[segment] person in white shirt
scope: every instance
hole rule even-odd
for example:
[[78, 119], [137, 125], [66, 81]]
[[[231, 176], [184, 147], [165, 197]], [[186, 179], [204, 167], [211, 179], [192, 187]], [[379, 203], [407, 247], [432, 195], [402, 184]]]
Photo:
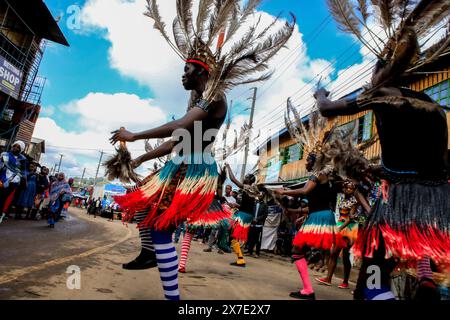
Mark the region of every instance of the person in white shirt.
[[[236, 200], [232, 194], [232, 189], [231, 185], [227, 185], [225, 188], [225, 194], [223, 197], [224, 204], [228, 205], [231, 209], [234, 209], [239, 207]], [[212, 230], [208, 240], [208, 248], [204, 249], [204, 252], [212, 252], [212, 249], [215, 243], [218, 243], [218, 240], [220, 236], [220, 232], [221, 228], [217, 228]], [[224, 251], [219, 247], [218, 253], [223, 255]]]

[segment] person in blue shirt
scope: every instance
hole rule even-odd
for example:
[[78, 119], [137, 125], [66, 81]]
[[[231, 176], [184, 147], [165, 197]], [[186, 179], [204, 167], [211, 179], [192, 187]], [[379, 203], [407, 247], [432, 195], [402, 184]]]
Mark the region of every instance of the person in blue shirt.
[[0, 157], [0, 224], [6, 216], [8, 219], [8, 210], [14, 196], [16, 190], [25, 174], [26, 163], [26, 159], [22, 154], [25, 149], [25, 143], [21, 141], [16, 141], [12, 146], [10, 151], [2, 153]]

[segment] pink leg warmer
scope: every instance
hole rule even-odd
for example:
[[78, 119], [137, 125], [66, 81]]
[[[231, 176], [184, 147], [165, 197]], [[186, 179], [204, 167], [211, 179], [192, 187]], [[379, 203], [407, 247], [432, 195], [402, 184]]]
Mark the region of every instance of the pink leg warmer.
[[190, 248], [193, 235], [192, 233], [186, 232], [182, 244], [180, 260], [179, 264], [179, 268], [185, 268], [187, 261], [188, 255]]
[[295, 262], [297, 268], [303, 283], [303, 287], [305, 287], [301, 291], [302, 294], [310, 294], [314, 292], [309, 276], [309, 274], [306, 260], [303, 258], [296, 261]]

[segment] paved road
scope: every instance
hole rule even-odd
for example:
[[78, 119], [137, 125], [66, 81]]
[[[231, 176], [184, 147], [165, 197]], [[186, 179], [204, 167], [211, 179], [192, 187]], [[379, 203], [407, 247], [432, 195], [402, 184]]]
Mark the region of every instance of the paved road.
[[[126, 271], [121, 268], [121, 263], [134, 259], [139, 249], [138, 233], [134, 225], [124, 226], [120, 221], [109, 222], [105, 219], [89, 217], [84, 211], [71, 208], [68, 220], [57, 224], [55, 229], [47, 229], [45, 221], [16, 221], [12, 220], [0, 225], [0, 234], [2, 241], [2, 247], [0, 251], [0, 299], [104, 299], [108, 300], [123, 299], [149, 299], [153, 300], [164, 299], [158, 274], [155, 269], [142, 271]], [[241, 269], [229, 266], [235, 256], [231, 254], [204, 253], [205, 244], [193, 242], [187, 267], [188, 273], [180, 275], [180, 283], [181, 297], [185, 299], [201, 300], [216, 299], [233, 300], [237, 299], [272, 300], [289, 299], [288, 293], [300, 288], [299, 276], [294, 266], [287, 261], [265, 257], [247, 259], [247, 268]], [[343, 290], [336, 287], [339, 282], [336, 278], [334, 287], [326, 287], [314, 284], [318, 299], [335, 300], [351, 299], [350, 290]], [[81, 269], [81, 290], [69, 290], [66, 283], [69, 275], [65, 272], [73, 264]], [[313, 272], [310, 277], [323, 275]]]

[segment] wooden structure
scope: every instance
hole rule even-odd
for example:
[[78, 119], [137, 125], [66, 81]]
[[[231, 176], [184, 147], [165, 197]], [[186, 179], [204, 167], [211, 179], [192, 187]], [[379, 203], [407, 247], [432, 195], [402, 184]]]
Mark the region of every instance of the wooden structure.
[[[295, 182], [300, 182], [307, 179], [307, 173], [305, 167], [306, 160], [301, 149], [291, 137], [286, 129], [283, 129], [257, 149], [257, 154], [259, 155], [258, 178], [258, 183]], [[442, 59], [436, 64], [436, 68], [439, 72], [417, 76], [413, 79], [408, 80], [405, 84], [413, 90], [425, 92], [437, 102], [446, 106], [450, 106], [450, 70], [448, 59]], [[355, 115], [347, 116], [342, 116], [337, 118], [338, 126], [355, 126], [355, 140], [359, 143], [366, 141], [376, 134], [375, 118], [370, 110]], [[365, 152], [368, 159], [376, 163], [380, 161], [381, 149], [379, 142], [370, 147]], [[450, 113], [447, 111], [447, 121], [449, 125], [449, 137], [450, 135]], [[273, 147], [271, 141], [278, 139], [279, 143]]]
[[23, 140], [27, 145], [30, 143], [36, 121], [39, 117], [41, 97], [45, 82], [45, 78], [39, 77], [38, 74], [47, 41], [51, 41], [65, 46], [69, 45], [58, 25], [43, 0], [32, 0], [22, 1], [0, 0], [0, 146], [9, 146], [17, 139]]

